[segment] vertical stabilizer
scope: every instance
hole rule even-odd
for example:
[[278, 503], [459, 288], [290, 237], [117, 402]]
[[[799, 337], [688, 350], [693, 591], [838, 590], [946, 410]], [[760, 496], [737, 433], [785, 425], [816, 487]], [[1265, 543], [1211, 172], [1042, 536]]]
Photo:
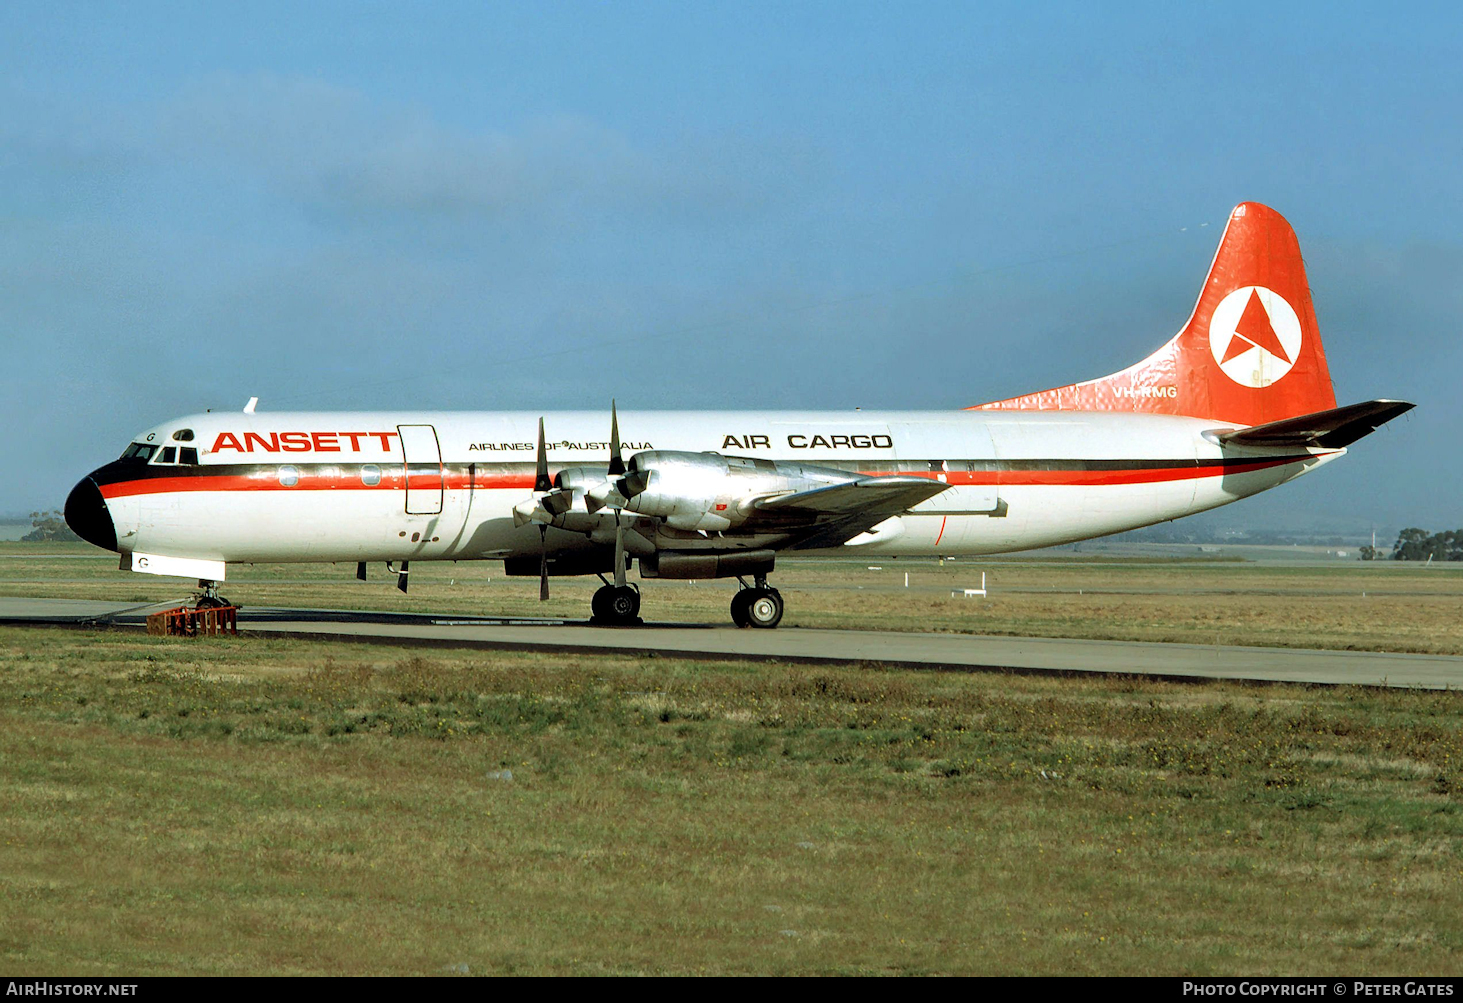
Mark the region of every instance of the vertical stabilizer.
[[1183, 415], [1251, 426], [1334, 408], [1336, 404], [1296, 234], [1285, 219], [1267, 206], [1251, 202], [1235, 206], [1192, 316], [1177, 336], [1144, 361], [1107, 377], [976, 406], [976, 409], [1125, 411]]

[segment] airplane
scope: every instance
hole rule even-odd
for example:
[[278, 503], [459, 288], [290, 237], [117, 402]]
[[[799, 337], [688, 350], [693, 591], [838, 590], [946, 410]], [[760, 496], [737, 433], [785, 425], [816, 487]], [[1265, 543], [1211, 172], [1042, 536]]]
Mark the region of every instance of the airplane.
[[984, 555], [1058, 545], [1172, 520], [1266, 491], [1341, 457], [1351, 444], [1415, 405], [1386, 398], [1337, 407], [1295, 232], [1276, 210], [1251, 201], [1234, 207], [1194, 310], [1179, 333], [1150, 356], [1110, 376], [953, 411], [729, 412], [559, 412], [256, 412], [207, 412], [166, 421], [135, 435], [119, 458], [91, 472], [70, 492], [63, 514], [82, 539], [120, 554], [122, 570], [198, 579], [204, 604], [215, 603], [229, 563], [354, 562], [363, 581], [367, 562], [383, 562], [405, 592], [412, 561], [502, 560], [507, 575], [538, 576], [543, 600], [553, 575], [599, 575], [591, 622], [613, 625], [639, 623], [640, 591], [626, 579], [634, 560], [642, 580], [736, 578], [740, 585], [729, 610], [737, 626], [776, 628], [786, 605], [769, 580], [779, 554]]

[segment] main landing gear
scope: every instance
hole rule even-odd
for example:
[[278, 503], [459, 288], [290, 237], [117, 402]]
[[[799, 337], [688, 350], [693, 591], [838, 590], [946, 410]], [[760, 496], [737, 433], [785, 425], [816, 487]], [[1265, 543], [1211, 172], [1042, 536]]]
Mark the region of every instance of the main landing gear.
[[618, 585], [607, 583], [594, 593], [591, 604], [592, 614], [591, 622], [600, 625], [614, 626], [637, 625], [643, 622], [638, 616], [641, 602], [640, 592], [636, 587], [626, 584]]
[[738, 577], [741, 587], [731, 601], [731, 618], [738, 627], [752, 627], [768, 629], [777, 627], [783, 617], [784, 603], [779, 591], [768, 586], [765, 575], [754, 575], [754, 586], [748, 586], [742, 578]]

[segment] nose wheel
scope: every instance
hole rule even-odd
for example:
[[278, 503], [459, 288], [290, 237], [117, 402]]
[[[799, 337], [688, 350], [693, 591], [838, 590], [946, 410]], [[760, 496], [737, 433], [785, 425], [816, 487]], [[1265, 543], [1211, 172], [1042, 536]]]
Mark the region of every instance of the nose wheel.
[[779, 592], [766, 584], [765, 578], [758, 576], [756, 585], [751, 587], [743, 586], [734, 596], [731, 603], [731, 618], [738, 627], [750, 627], [768, 629], [777, 627], [783, 617], [784, 602]]
[[224, 608], [232, 605], [227, 599], [219, 595], [216, 582], [205, 580], [199, 580], [200, 592], [195, 599], [195, 608], [201, 609], [208, 608]]
[[606, 585], [595, 592], [591, 604], [592, 614], [591, 623], [617, 626], [637, 624], [642, 622], [638, 616], [641, 598], [638, 590], [628, 585]]

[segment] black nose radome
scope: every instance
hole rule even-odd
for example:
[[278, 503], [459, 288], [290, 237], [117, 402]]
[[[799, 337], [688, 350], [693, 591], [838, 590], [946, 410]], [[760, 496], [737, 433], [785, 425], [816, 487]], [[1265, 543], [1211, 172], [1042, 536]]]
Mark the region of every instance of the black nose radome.
[[91, 477], [87, 477], [77, 484], [70, 493], [64, 506], [64, 518], [70, 529], [87, 542], [110, 551], [117, 551], [115, 526], [99, 489]]

